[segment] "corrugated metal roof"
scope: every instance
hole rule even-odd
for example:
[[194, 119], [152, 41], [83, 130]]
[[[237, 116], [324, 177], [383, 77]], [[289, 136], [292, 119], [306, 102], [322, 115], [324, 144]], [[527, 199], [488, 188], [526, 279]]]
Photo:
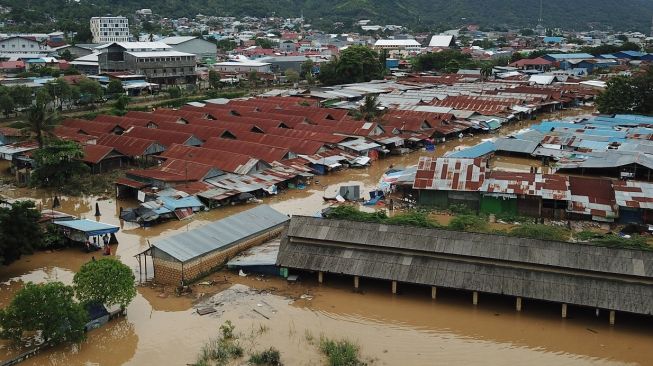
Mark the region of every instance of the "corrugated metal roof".
[[486, 169], [486, 161], [480, 158], [472, 159], [441, 158], [421, 157], [419, 161], [415, 181], [413, 188], [418, 189], [440, 190], [451, 191], [477, 191], [484, 182]]
[[230, 246], [253, 235], [264, 232], [280, 225], [289, 220], [287, 216], [273, 209], [267, 205], [260, 205], [252, 209], [230, 216], [226, 218], [189, 231], [156, 241], [153, 246], [181, 262], [186, 262], [198, 257]]
[[54, 221], [53, 223], [56, 225], [61, 226], [72, 229], [78, 231], [83, 232], [89, 236], [100, 235], [117, 232], [120, 228], [117, 226], [112, 225], [94, 221], [85, 219], [80, 219], [78, 220], [74, 220]]
[[496, 140], [495, 139], [494, 143], [496, 147], [496, 151], [503, 151], [520, 153], [527, 154], [532, 154], [539, 145], [539, 142], [536, 142], [514, 138], [500, 138]]
[[459, 158], [472, 159], [484, 156], [493, 152], [496, 150], [496, 145], [491, 141], [484, 141], [474, 146], [458, 151], [449, 154], [445, 157], [452, 158]]
[[623, 207], [647, 209], [653, 209], [653, 184], [649, 183], [634, 181], [616, 181], [612, 183], [615, 194], [615, 198], [617, 205]]

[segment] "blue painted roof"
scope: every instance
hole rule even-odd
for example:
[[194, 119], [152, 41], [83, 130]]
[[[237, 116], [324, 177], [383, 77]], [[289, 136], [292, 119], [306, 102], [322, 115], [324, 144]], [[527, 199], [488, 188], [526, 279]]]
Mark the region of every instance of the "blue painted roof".
[[602, 54], [598, 56], [601, 58], [606, 59], [617, 59], [617, 57], [612, 54]]
[[174, 210], [182, 208], [195, 207], [202, 207], [204, 206], [200, 200], [195, 196], [190, 196], [178, 199], [173, 197], [165, 196], [159, 196], [158, 198], [163, 204], [166, 208], [170, 210]]
[[563, 37], [544, 37], [543, 41], [546, 43], [561, 43], [563, 39]]
[[483, 156], [496, 151], [496, 145], [490, 141], [486, 141], [476, 145], [453, 153], [446, 156], [446, 157], [451, 158], [475, 158]]
[[615, 53], [618, 54], [624, 54], [633, 57], [640, 57], [645, 55], [646, 54], [638, 51], [634, 51], [630, 50], [632, 51], [622, 51]]
[[580, 148], [585, 148], [590, 149], [594, 151], [602, 151], [607, 150], [609, 143], [607, 142], [596, 141], [586, 140], [581, 140], [578, 146]]
[[593, 55], [586, 53], [571, 53], [569, 54], [547, 54], [546, 56], [557, 60], [572, 59], [593, 59], [594, 57]]
[[531, 126], [531, 129], [544, 133], [550, 132], [552, 129], [557, 128], [571, 128], [578, 127], [573, 124], [574, 123], [559, 121], [548, 121], [544, 122], [539, 123], [541, 124], [536, 124]]
[[83, 232], [88, 236], [92, 236], [101, 235], [112, 233], [119, 231], [119, 227], [99, 222], [89, 220], [85, 219], [76, 220], [54, 221], [53, 224], [67, 228], [78, 231]]

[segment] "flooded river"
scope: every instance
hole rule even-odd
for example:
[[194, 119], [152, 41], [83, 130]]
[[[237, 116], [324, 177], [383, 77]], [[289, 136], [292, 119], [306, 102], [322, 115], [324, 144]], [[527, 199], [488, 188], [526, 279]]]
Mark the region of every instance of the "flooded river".
[[[653, 321], [647, 318], [632, 318], [618, 313], [616, 327], [608, 327], [607, 313], [596, 317], [593, 311], [571, 308], [569, 319], [561, 320], [558, 305], [525, 302], [523, 312], [515, 312], [513, 299], [481, 295], [478, 306], [473, 306], [469, 293], [440, 291], [436, 302], [430, 299], [430, 288], [402, 287], [398, 296], [391, 295], [388, 283], [361, 280], [362, 292], [353, 292], [350, 278], [326, 277], [326, 284], [319, 286], [314, 278], [304, 278], [301, 283], [291, 284], [276, 278], [240, 277], [226, 271], [211, 276], [218, 284], [210, 287], [195, 285], [191, 297], [177, 297], [157, 288], [141, 287], [126, 316], [88, 334], [88, 339], [78, 346], [63, 346], [46, 351], [22, 364], [29, 365], [181, 365], [192, 363], [205, 341], [218, 335], [218, 328], [227, 318], [234, 323], [246, 349], [278, 348], [286, 365], [319, 365], [323, 362], [314, 344], [319, 335], [350, 339], [360, 344], [362, 356], [375, 365], [428, 365], [439, 364], [486, 365], [527, 364], [532, 365], [653, 364]], [[190, 220], [169, 222], [149, 229], [119, 221], [118, 214], [120, 207], [132, 207], [136, 202], [116, 200], [108, 193], [108, 199], [62, 197], [60, 211], [92, 219], [98, 201], [102, 215], [100, 221], [121, 226], [115, 251], [116, 256], [136, 272], [139, 267], [134, 255], [146, 249], [149, 241], [195, 227], [252, 207], [243, 205], [197, 214]], [[421, 155], [437, 156], [460, 145], [471, 145], [491, 136], [481, 135], [449, 141], [432, 152], [420, 152], [378, 161], [370, 168], [344, 171], [317, 179], [304, 190], [287, 191], [263, 201], [283, 213], [310, 215], [327, 206], [322, 196], [333, 196], [341, 184], [359, 184], [366, 193], [377, 185], [379, 179], [389, 166], [413, 166]], [[72, 248], [61, 251], [36, 253], [0, 270], [0, 306], [5, 306], [26, 282], [62, 281], [70, 284], [74, 273], [93, 256]], [[220, 312], [202, 317], [196, 314], [192, 304], [204, 293], [218, 293]], [[51, 207], [52, 192], [32, 190], [16, 190], [2, 193], [14, 198], [31, 197], [46, 207]], [[503, 159], [496, 163], [511, 169], [522, 169], [528, 161]], [[0, 361], [16, 353], [7, 343], [0, 343]], [[501, 133], [526, 127], [512, 125]], [[300, 299], [303, 294], [310, 295], [309, 299]], [[269, 317], [264, 319], [255, 309]]]

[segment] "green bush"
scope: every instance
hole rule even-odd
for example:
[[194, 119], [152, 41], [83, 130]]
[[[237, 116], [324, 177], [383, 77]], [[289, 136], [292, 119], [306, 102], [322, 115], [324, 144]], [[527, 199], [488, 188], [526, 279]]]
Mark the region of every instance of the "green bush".
[[523, 223], [530, 223], [534, 222], [534, 219], [518, 215], [519, 214], [507, 213], [503, 212], [501, 213], [495, 214], [495, 218], [498, 220], [505, 221], [503, 222], [510, 223], [516, 222]]
[[534, 224], [526, 224], [512, 229], [509, 235], [520, 237], [544, 240], [548, 240], [565, 241], [569, 240], [570, 232], [565, 229], [553, 226]]
[[453, 214], [468, 215], [472, 214], [472, 212], [467, 205], [463, 204], [450, 204], [448, 208]]
[[604, 236], [594, 239], [590, 241], [592, 244], [609, 247], [618, 248], [628, 249], [649, 250], [653, 250], [653, 248], [648, 244], [646, 239], [638, 235], [633, 235], [629, 238], [625, 238], [614, 234], [609, 234]]
[[226, 365], [232, 360], [242, 357], [244, 353], [243, 349], [238, 342], [238, 337], [234, 334], [235, 327], [230, 321], [226, 321], [220, 328], [221, 336], [215, 340], [211, 340], [208, 344], [204, 345], [199, 355], [195, 365], [211, 365], [215, 364], [220, 365]]
[[266, 350], [252, 354], [249, 360], [249, 363], [254, 365], [271, 366], [281, 366], [282, 364], [280, 360], [280, 352], [272, 347]]
[[350, 341], [345, 339], [337, 341], [324, 338], [321, 338], [320, 343], [320, 351], [327, 357], [329, 366], [362, 366], [366, 364], [359, 359], [359, 346]]
[[412, 212], [403, 213], [390, 217], [384, 220], [384, 223], [388, 224], [397, 225], [414, 226], [418, 227], [431, 228], [437, 228], [441, 226], [433, 220], [429, 218], [427, 213], [418, 211], [410, 211]]
[[453, 218], [450, 222], [448, 226], [449, 229], [460, 231], [483, 232], [487, 231], [487, 222], [483, 218], [473, 215], [460, 215]]
[[385, 221], [388, 217], [384, 211], [377, 211], [373, 213], [362, 212], [356, 207], [348, 205], [343, 205], [339, 206], [333, 207], [328, 211], [327, 218], [356, 221], [369, 222], [380, 223]]

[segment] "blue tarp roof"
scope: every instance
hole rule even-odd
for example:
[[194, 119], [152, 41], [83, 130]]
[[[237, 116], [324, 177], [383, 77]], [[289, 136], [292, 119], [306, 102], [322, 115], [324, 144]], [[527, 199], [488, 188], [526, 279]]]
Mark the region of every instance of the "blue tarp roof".
[[550, 36], [548, 37], [544, 37], [543, 41], [545, 42], [543, 43], [560, 43], [563, 41], [563, 37], [554, 37]]
[[567, 54], [548, 54], [545, 56], [552, 58], [556, 60], [573, 59], [593, 59], [594, 57], [593, 55], [586, 53], [571, 53]]
[[54, 220], [53, 224], [64, 227], [81, 232], [83, 232], [88, 236], [92, 236], [108, 234], [118, 232], [120, 227], [99, 222], [89, 220], [85, 219], [81, 219], [77, 220], [55, 221]]
[[490, 141], [486, 141], [476, 145], [453, 153], [446, 156], [446, 157], [451, 158], [475, 158], [483, 156], [493, 152], [496, 150], [496, 145]]
[[603, 151], [607, 150], [609, 143], [607, 142], [596, 141], [586, 140], [581, 140], [578, 146], [580, 148], [585, 148], [590, 149], [594, 151]]
[[615, 53], [618, 54], [624, 54], [633, 57], [640, 57], [645, 55], [647, 54], [638, 51], [634, 51], [630, 50], [628, 51], [622, 51]]
[[203, 255], [229, 246], [242, 240], [280, 225], [289, 220], [287, 216], [273, 209], [267, 205], [260, 205], [254, 208], [205, 225], [195, 229], [158, 240], [153, 246], [181, 262], [186, 262]]
[[559, 121], [548, 121], [533, 125], [530, 128], [539, 132], [546, 133], [550, 132], [552, 129], [561, 127], [566, 128], [570, 128], [579, 127], [572, 124], [574, 123]]
[[203, 203], [195, 196], [190, 196], [182, 198], [177, 199], [173, 197], [165, 196], [159, 196], [158, 198], [163, 204], [166, 208], [173, 211], [177, 209], [183, 208], [194, 207], [204, 207]]

